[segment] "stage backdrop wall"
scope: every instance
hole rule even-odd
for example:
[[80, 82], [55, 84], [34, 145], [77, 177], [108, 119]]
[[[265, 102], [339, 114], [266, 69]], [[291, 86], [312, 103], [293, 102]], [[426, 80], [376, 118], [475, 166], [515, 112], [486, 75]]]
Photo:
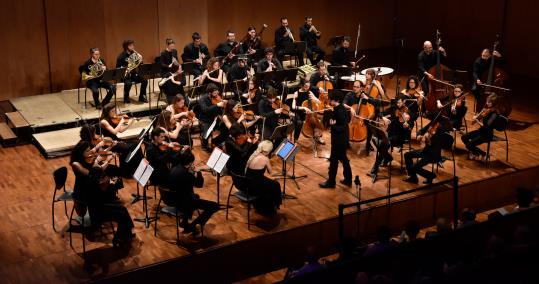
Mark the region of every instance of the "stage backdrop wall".
[[[46, 0], [5, 1], [0, 12], [0, 51], [4, 58], [0, 63], [0, 100], [16, 97], [54, 92], [77, 87], [79, 78], [77, 67], [88, 58], [90, 47], [99, 47], [108, 65], [113, 66], [124, 39], [130, 38], [136, 40], [136, 49], [143, 55], [146, 62], [152, 61], [164, 47], [165, 38], [175, 38], [179, 52], [189, 42], [192, 31], [198, 31], [212, 51], [225, 37], [226, 30], [235, 30], [238, 39], [245, 35], [247, 27], [253, 25], [259, 30], [264, 22], [270, 26], [263, 35], [264, 46], [274, 46], [274, 33], [282, 16], [287, 16], [295, 35], [299, 38], [298, 28], [303, 22], [306, 15], [313, 16], [315, 24], [322, 33], [321, 45], [325, 47], [328, 39], [335, 35], [349, 35], [353, 38], [352, 48], [354, 48], [357, 25], [361, 22], [360, 50], [394, 46], [394, 38], [405, 38], [405, 48], [419, 51], [424, 40], [433, 38], [437, 27], [443, 32], [443, 40], [449, 54], [450, 64], [460, 69], [468, 69], [481, 48], [491, 45], [495, 34], [499, 33], [503, 35], [501, 50], [506, 57], [509, 71], [539, 78], [539, 57], [531, 55], [539, 46], [539, 38], [533, 37], [534, 24], [524, 24], [533, 19], [533, 6], [537, 6], [533, 0], [480, 0], [476, 1], [454, 0], [434, 1], [420, 0], [414, 1], [392, 0], [371, 1], [361, 0], [332, 1], [328, 0], [309, 1], [303, 0], [283, 2], [235, 0], [225, 1], [209, 0], [191, 1], [169, 0], [98, 0], [92, 1]], [[521, 58], [530, 53], [530, 58]]]

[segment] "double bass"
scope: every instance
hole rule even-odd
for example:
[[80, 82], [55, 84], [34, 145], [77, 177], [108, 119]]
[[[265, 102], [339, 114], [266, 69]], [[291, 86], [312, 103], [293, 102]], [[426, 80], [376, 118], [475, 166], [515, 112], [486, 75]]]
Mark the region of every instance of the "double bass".
[[305, 137], [310, 138], [314, 137], [315, 129], [319, 129], [320, 131], [324, 130], [324, 126], [322, 121], [318, 118], [318, 113], [324, 110], [324, 106], [322, 104], [312, 100], [310, 94], [308, 98], [302, 103], [302, 107], [308, 108], [311, 112], [306, 114], [305, 121], [302, 128], [302, 132]]
[[[509, 76], [506, 71], [499, 67], [495, 66], [495, 59], [494, 52], [496, 51], [499, 44], [499, 40], [498, 39], [494, 42], [493, 46], [488, 73], [482, 74], [481, 81], [485, 82], [479, 96], [477, 100], [476, 106], [481, 106], [485, 105], [487, 97], [493, 93], [497, 93], [499, 102], [498, 106], [500, 114], [507, 116], [511, 113], [512, 109], [511, 103], [508, 97], [502, 92], [498, 91], [495, 87], [507, 88], [507, 85]], [[497, 39], [499, 36], [497, 34]]]
[[429, 79], [429, 93], [427, 97], [425, 107], [427, 112], [433, 112], [437, 110], [437, 101], [441, 100], [447, 96], [447, 85], [442, 83], [444, 80], [443, 72], [452, 70], [441, 63], [439, 47], [441, 46], [441, 36], [439, 31], [437, 30], [436, 36], [437, 36], [436, 42], [437, 60], [436, 65], [431, 67], [427, 72], [432, 75], [435, 79]]

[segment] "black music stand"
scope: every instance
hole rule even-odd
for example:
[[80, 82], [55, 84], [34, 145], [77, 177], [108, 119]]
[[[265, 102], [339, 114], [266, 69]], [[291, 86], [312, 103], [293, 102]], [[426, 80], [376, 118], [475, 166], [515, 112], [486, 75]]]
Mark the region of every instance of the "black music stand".
[[[101, 81], [107, 82], [113, 85], [113, 88], [114, 102], [116, 106], [116, 99], [117, 101], [116, 92], [116, 85], [118, 81], [118, 80], [122, 80], [125, 76], [125, 68], [118, 68], [120, 69], [109, 69], [104, 71]], [[124, 75], [123, 73], [123, 77], [116, 75], [117, 70], [120, 70], [123, 69]]]
[[297, 196], [286, 195], [286, 180], [291, 179], [295, 182], [298, 189], [300, 189], [295, 177], [289, 176], [287, 173], [287, 161], [293, 161], [295, 164], [295, 157], [298, 152], [300, 148], [289, 140], [288, 139], [284, 139], [277, 148], [275, 152], [278, 157], [282, 159], [282, 170], [281, 177], [279, 177], [283, 179], [283, 186], [282, 199], [297, 199]]
[[220, 203], [220, 181], [221, 175], [223, 171], [230, 156], [225, 153], [219, 148], [215, 147], [208, 160], [205, 164], [213, 170], [216, 175], [216, 184], [217, 186], [216, 191], [217, 199], [217, 203], [220, 209], [227, 209], [226, 205], [222, 206]]
[[327, 43], [326, 46], [331, 47], [329, 46], [333, 46], [335, 48], [343, 42], [345, 36], [343, 35], [338, 35], [340, 36], [335, 36], [330, 38]]
[[287, 82], [296, 81], [299, 69], [297, 68], [289, 68], [291, 69], [287, 69], [279, 70], [275, 71], [275, 78], [274, 76], [275, 81], [283, 83], [282, 84], [283, 88], [281, 98], [281, 102], [285, 102], [286, 99], [285, 94], [285, 88], [288, 92], [288, 86]]
[[353, 73], [352, 68], [347, 66], [335, 66], [331, 65], [329, 66], [328, 67], [328, 72], [330, 76], [335, 76], [335, 78], [339, 78], [339, 76], [351, 76]]
[[[149, 163], [146, 159], [142, 159], [137, 169], [133, 175], [133, 177], [137, 182], [137, 192], [139, 184], [143, 187], [143, 198], [142, 196], [143, 204], [143, 210], [145, 214], [143, 217], [137, 217], [133, 219], [136, 221], [145, 223], [146, 228], [149, 228], [149, 223], [157, 218], [155, 217], [149, 217], [148, 213], [148, 209], [147, 200], [149, 199], [147, 196], [147, 189], [149, 185], [149, 179], [154, 170], [149, 164]], [[137, 201], [133, 201], [132, 204], [135, 202]]]
[[[280, 177], [280, 178], [293, 180], [299, 191], [300, 189], [299, 185], [297, 182], [298, 179], [302, 179], [307, 177], [307, 175], [296, 176], [295, 173], [295, 154], [292, 160], [292, 175], [285, 175]], [[294, 129], [294, 124], [286, 124], [288, 125], [280, 126], [281, 127], [286, 127], [284, 135], [283, 133], [279, 133], [279, 135], [283, 135], [280, 139], [284, 139], [276, 149], [278, 149], [287, 141], [291, 142], [293, 144], [295, 143], [291, 141], [286, 138], [293, 133]], [[272, 136], [273, 137], [277, 131], [277, 127], [276, 130]], [[284, 165], [286, 168], [286, 161], [284, 161]], [[278, 130], [281, 131], [283, 130]]]
[[[377, 146], [376, 156], [377, 158], [381, 155], [380, 150], [380, 146], [382, 142], [383, 141], [387, 142], [390, 146], [390, 142], [389, 139], [387, 135], [387, 132], [380, 128], [371, 124], [372, 123], [366, 123], [367, 126], [371, 132]], [[390, 195], [391, 185], [391, 169], [392, 163], [390, 162], [387, 167], [388, 167], [388, 176], [381, 176], [377, 175], [375, 180], [374, 178], [373, 183], [379, 178], [380, 179], [388, 179], [388, 196]]]
[[[161, 65], [158, 63], [150, 63], [146, 64], [141, 64], [138, 68], [138, 73], [140, 77], [148, 81], [148, 102], [149, 110], [151, 110], [151, 93], [155, 93], [154, 80], [157, 78], [161, 77]], [[158, 104], [158, 100], [156, 106], [157, 109]], [[153, 85], [153, 90], [152, 88]]]
[[[289, 42], [285, 43], [283, 48], [284, 52], [285, 55], [289, 55], [296, 56], [296, 57], [301, 56], [303, 60], [304, 54], [306, 50], [306, 42], [304, 41], [297, 41], [295, 42]], [[298, 63], [294, 65], [298, 66]]]
[[[189, 85], [189, 75], [193, 75], [194, 74], [194, 70], [196, 66], [196, 63], [192, 62], [187, 62], [182, 64], [182, 69], [185, 74], [186, 72], [187, 85]], [[193, 88], [194, 86], [194, 82], [193, 81], [189, 88]]]

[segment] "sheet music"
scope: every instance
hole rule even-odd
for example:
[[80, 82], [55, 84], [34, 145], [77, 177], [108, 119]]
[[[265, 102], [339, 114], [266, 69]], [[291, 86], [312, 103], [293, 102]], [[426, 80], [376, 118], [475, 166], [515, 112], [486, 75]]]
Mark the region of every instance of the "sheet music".
[[211, 155], [206, 164], [212, 169], [219, 173], [221, 173], [225, 166], [230, 156], [226, 154], [221, 150], [218, 148], [214, 148], [214, 149]]
[[227, 162], [230, 157], [230, 156], [225, 153], [222, 153], [219, 158], [214, 167], [214, 169], [216, 172], [221, 173], [226, 165]]
[[146, 185], [154, 169], [153, 168], [146, 159], [142, 159], [134, 174], [133, 173], [133, 178], [142, 186]]
[[203, 139], [208, 139], [209, 136], [212, 132], [216, 125], [217, 119], [217, 117], [216, 117], [208, 129], [207, 133], [205, 133], [205, 138]]

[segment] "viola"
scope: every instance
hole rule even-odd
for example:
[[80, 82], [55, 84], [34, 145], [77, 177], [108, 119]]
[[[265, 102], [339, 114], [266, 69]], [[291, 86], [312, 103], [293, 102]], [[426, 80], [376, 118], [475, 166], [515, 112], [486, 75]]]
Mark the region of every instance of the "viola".
[[427, 145], [431, 145], [431, 140], [432, 138], [436, 133], [441, 125], [438, 121], [437, 121], [430, 125], [424, 137], [425, 138], [425, 142]]
[[92, 145], [96, 145], [102, 142], [104, 142], [104, 147], [111, 147], [114, 142], [114, 140], [112, 138], [108, 137], [104, 137], [97, 135], [96, 134], [92, 140]]
[[280, 109], [281, 107], [282, 111], [281, 114], [285, 115], [289, 115], [290, 113], [290, 107], [287, 105], [282, 103], [282, 101], [278, 98], [276, 98], [272, 104], [272, 108], [275, 109]]
[[174, 150], [172, 151], [178, 152], [182, 150], [183, 149], [183, 145], [182, 145], [177, 142], [173, 142], [169, 143], [172, 144], [172, 148], [171, 146], [170, 148], [168, 143], [162, 144], [159, 145], [159, 149], [162, 151], [167, 151], [169, 149]]
[[223, 101], [223, 100], [220, 94], [216, 96], [211, 98], [211, 103], [214, 105], [218, 104], [218, 103]]
[[123, 117], [124, 121], [123, 125], [128, 125], [129, 123], [129, 116], [125, 114], [124, 115], [120, 115], [112, 116], [111, 119], [112, 122], [117, 125], [119, 125]]
[[176, 107], [175, 105], [174, 110], [176, 114], [184, 112], [188, 113], [187, 114], [186, 118], [189, 120], [192, 120], [197, 117], [196, 116], [194, 112], [189, 110], [187, 106], [180, 107]]
[[405, 106], [400, 107], [402, 108], [397, 108], [395, 112], [395, 116], [398, 117], [400, 123], [401, 123], [407, 128], [409, 127], [408, 122], [410, 118], [409, 111], [409, 109]]

